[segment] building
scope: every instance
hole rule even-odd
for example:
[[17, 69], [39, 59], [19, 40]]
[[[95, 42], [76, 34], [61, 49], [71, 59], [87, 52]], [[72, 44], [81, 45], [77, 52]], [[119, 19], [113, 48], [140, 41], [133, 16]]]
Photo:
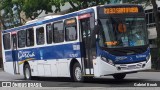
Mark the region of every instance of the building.
[[[44, 10], [39, 16], [37, 17], [39, 18], [44, 17], [48, 15], [60, 14], [64, 14], [65, 12], [71, 8], [72, 8], [70, 4], [69, 3], [65, 3], [65, 5], [60, 7], [61, 8], [61, 12], [54, 13], [51, 13], [45, 14]], [[55, 11], [55, 6], [52, 7], [53, 12]]]
[[[146, 20], [148, 30], [149, 34], [149, 39], [150, 47], [152, 48], [156, 48], [157, 47], [156, 44], [157, 33], [156, 30], [155, 19], [153, 11], [153, 6], [150, 5], [145, 8]], [[160, 10], [160, 0], [157, 0], [158, 10]]]
[[[160, 63], [158, 59], [157, 60], [158, 54], [157, 52], [159, 52], [157, 48], [156, 40], [157, 38], [157, 33], [156, 28], [155, 19], [153, 11], [153, 6], [152, 5], [148, 5], [145, 9], [146, 19], [147, 26], [149, 34], [148, 39], [149, 37], [149, 42], [151, 50], [152, 60], [152, 67], [156, 69], [160, 69]], [[156, 1], [158, 6], [158, 10], [160, 10], [160, 0], [158, 0]]]
[[[1, 47], [2, 47], [1, 34], [0, 32], [0, 67], [1, 69], [3, 66], [2, 60], [3, 62], [2, 57], [2, 48]], [[0, 30], [4, 29], [3, 28], [2, 22], [0, 20]], [[0, 14], [1, 14], [1, 13], [0, 12]], [[1, 18], [1, 17], [0, 16], [0, 18]]]

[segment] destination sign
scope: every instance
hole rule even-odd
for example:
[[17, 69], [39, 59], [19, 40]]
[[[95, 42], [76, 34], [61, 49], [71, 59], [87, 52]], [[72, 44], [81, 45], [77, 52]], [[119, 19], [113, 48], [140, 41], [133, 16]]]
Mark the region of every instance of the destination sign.
[[71, 20], [67, 20], [66, 22], [67, 26], [69, 24], [73, 24], [77, 21], [74, 19], [69, 19]]
[[132, 13], [138, 13], [138, 7], [115, 7], [113, 8], [104, 8], [104, 14], [119, 14]]

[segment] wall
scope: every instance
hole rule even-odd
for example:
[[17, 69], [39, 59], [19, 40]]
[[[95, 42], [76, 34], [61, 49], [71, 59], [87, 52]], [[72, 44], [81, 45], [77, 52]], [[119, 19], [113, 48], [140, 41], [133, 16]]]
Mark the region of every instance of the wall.
[[0, 68], [4, 67], [3, 66], [2, 53], [2, 49], [1, 46], [2, 48], [1, 36], [1, 31], [0, 33]]

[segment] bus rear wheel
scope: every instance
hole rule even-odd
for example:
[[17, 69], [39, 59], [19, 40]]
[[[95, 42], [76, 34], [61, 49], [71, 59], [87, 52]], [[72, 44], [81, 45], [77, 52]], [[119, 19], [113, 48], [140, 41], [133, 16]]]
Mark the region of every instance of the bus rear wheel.
[[24, 67], [24, 79], [29, 80], [31, 80], [31, 70], [29, 64], [26, 64]]
[[126, 74], [124, 73], [118, 73], [120, 74], [115, 74], [113, 75], [114, 79], [121, 80], [125, 78]]
[[83, 81], [84, 77], [83, 79], [82, 73], [82, 70], [79, 64], [80, 63], [75, 63], [73, 66], [72, 77], [73, 81], [79, 82]]

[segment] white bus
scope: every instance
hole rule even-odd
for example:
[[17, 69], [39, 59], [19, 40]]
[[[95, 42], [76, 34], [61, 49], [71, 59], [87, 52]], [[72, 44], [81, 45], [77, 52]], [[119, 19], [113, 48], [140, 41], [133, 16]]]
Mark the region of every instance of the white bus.
[[24, 75], [24, 79], [31, 79], [35, 76], [56, 77], [69, 77], [76, 81], [83, 81], [85, 77], [101, 78], [107, 75], [112, 75], [116, 79], [123, 79], [128, 73], [132, 73], [151, 68], [151, 59], [149, 46], [148, 41], [148, 36], [146, 27], [145, 16], [142, 6], [136, 5], [106, 5], [96, 6], [85, 9], [71, 13], [59, 16], [49, 18], [42, 20], [32, 21], [22, 26], [2, 31], [2, 43], [3, 57], [4, 71], [13, 74], [17, 74]]

